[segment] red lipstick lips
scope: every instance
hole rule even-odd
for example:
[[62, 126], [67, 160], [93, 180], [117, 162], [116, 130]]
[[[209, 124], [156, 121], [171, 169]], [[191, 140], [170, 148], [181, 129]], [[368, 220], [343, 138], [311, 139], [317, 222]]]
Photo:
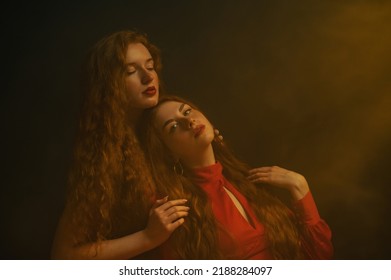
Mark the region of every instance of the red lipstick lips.
[[150, 86], [152, 87], [148, 87], [144, 92], [143, 90], [143, 94], [144, 94], [151, 97], [155, 95], [156, 93], [157, 92], [155, 87], [154, 86]]
[[204, 131], [205, 129], [205, 125], [199, 125], [197, 126], [196, 126], [194, 130], [195, 136], [196, 138], [200, 136]]

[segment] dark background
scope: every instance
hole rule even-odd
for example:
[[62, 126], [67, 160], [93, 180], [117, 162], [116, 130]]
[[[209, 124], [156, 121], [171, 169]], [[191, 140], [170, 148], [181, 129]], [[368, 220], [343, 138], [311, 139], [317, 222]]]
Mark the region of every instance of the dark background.
[[254, 166], [277, 165], [302, 173], [308, 180], [321, 214], [332, 228], [336, 259], [391, 259], [390, 197], [391, 187], [390, 157], [391, 153], [391, 3], [387, 1], [299, 1], [282, 0], [268, 1], [177, 1], [88, 1], [38, 4], [33, 1], [2, 4], [2, 31], [1, 35], [2, 71], [1, 118], [4, 128], [1, 134], [3, 160], [0, 201], [1, 257], [7, 259], [48, 259], [55, 228], [63, 206], [66, 179], [79, 105], [78, 87], [79, 69], [87, 51], [97, 40], [115, 31], [135, 27], [147, 33], [152, 41], [162, 49], [164, 67], [162, 76], [171, 92], [191, 99], [204, 110], [239, 156]]

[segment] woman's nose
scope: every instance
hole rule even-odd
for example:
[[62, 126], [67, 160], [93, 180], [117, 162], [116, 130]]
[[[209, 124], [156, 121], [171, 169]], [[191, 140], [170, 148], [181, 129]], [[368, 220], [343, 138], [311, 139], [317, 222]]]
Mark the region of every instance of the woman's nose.
[[144, 69], [143, 73], [142, 71], [142, 76], [141, 80], [143, 84], [147, 84], [151, 82], [154, 79], [153, 74], [146, 69]]
[[193, 128], [195, 125], [195, 120], [191, 118], [189, 118], [188, 121], [188, 126], [189, 128]]
[[195, 124], [195, 120], [190, 118], [184, 117], [182, 120], [182, 124], [185, 129], [192, 129]]

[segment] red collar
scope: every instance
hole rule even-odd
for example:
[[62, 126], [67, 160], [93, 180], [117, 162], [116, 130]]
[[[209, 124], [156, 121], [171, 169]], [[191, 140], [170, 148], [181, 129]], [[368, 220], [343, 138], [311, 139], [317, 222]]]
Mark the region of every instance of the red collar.
[[223, 168], [220, 162], [216, 162], [215, 164], [205, 167], [197, 168], [190, 170], [188, 177], [194, 184], [199, 185], [207, 185], [211, 184], [213, 185], [218, 182], [223, 180], [223, 176], [222, 172]]

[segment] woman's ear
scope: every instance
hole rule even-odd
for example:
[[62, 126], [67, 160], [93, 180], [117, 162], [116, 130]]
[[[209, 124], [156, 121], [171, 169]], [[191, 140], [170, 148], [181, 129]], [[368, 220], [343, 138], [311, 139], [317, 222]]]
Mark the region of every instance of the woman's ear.
[[180, 157], [174, 154], [173, 152], [169, 151], [171, 160], [172, 160], [173, 164], [174, 164], [180, 161]]

